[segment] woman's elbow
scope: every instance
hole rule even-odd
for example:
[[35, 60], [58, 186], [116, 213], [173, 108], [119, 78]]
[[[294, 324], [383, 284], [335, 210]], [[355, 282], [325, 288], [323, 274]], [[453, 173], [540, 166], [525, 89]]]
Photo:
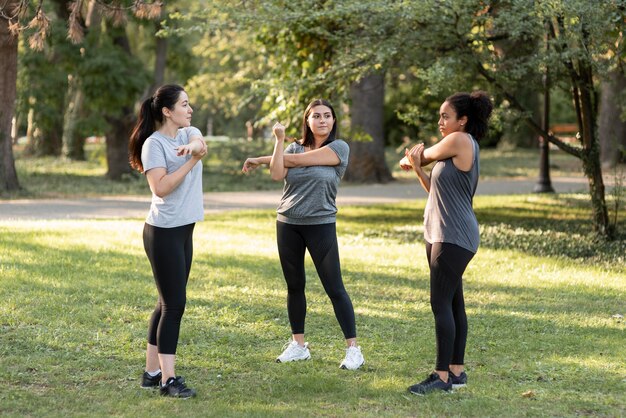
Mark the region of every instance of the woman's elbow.
[[277, 173], [271, 173], [271, 179], [274, 181], [280, 181], [284, 180], [285, 176], [283, 174]]
[[152, 193], [157, 197], [162, 199], [163, 198], [167, 196], [170, 192], [164, 189], [164, 188], [157, 187], [152, 189]]

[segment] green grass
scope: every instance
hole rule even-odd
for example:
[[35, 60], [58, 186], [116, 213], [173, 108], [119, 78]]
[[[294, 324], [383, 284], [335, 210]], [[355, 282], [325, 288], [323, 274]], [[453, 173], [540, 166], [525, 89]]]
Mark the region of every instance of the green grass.
[[475, 205], [482, 227], [482, 245], [466, 273], [464, 284], [470, 328], [466, 359], [470, 385], [452, 394], [419, 397], [407, 395], [405, 387], [423, 378], [433, 367], [435, 352], [433, 323], [428, 294], [428, 273], [423, 249], [421, 221], [424, 201], [384, 206], [342, 208], [337, 222], [344, 279], [356, 310], [359, 339], [367, 364], [356, 373], [338, 369], [344, 343], [330, 304], [309, 261], [307, 339], [311, 344], [312, 361], [277, 365], [273, 360], [289, 337], [284, 284], [276, 252], [273, 211], [248, 211], [210, 216], [195, 229], [195, 257], [188, 289], [188, 302], [181, 333], [177, 369], [200, 394], [189, 402], [164, 399], [137, 386], [143, 365], [147, 320], [157, 295], [141, 242], [142, 220], [0, 222], [0, 377], [5, 386], [0, 392], [0, 415], [13, 416], [382, 416], [624, 416], [626, 412], [626, 324], [616, 314], [626, 315], [626, 241], [596, 242], [589, 230], [587, 198], [579, 195], [477, 197]]
[[[66, 161], [52, 157], [36, 158], [25, 156], [20, 149], [16, 149], [16, 165], [19, 181], [24, 190], [9, 197], [49, 198], [90, 197], [108, 195], [150, 195], [145, 179], [136, 172], [120, 181], [112, 181], [105, 178], [106, 168], [104, 149], [103, 144], [90, 144], [86, 146], [87, 161]], [[203, 185], [205, 192], [226, 191], [243, 191], [277, 189], [283, 187], [280, 183], [271, 181], [267, 170], [259, 170], [254, 175], [246, 176], [241, 173], [241, 167], [246, 157], [271, 153], [273, 144], [261, 141], [232, 140], [227, 142], [208, 141], [209, 152], [204, 161]], [[538, 178], [538, 150], [527, 150], [503, 151], [486, 149], [481, 152], [481, 178], [524, 177]], [[559, 151], [552, 151], [551, 156], [551, 176], [571, 176], [582, 177], [582, 169], [578, 159]], [[414, 174], [402, 172], [397, 164], [401, 156], [390, 148], [386, 155], [388, 164], [396, 179], [414, 181]]]

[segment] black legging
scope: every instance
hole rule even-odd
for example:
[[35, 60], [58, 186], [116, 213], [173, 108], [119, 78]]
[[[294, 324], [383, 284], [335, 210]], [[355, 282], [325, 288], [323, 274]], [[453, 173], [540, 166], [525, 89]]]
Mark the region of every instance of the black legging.
[[284, 276], [288, 286], [287, 306], [288, 314], [293, 334], [304, 334], [306, 310], [305, 286], [306, 282], [304, 263], [305, 248], [309, 251], [323, 286], [332, 303], [336, 317], [339, 323], [345, 338], [356, 338], [355, 316], [351, 300], [344, 287], [341, 273], [335, 223], [311, 225], [295, 225], [277, 221], [277, 239], [279, 255]]
[[186, 299], [186, 288], [191, 266], [193, 252], [192, 237], [195, 224], [191, 224], [172, 228], [160, 228], [145, 223], [143, 233], [144, 248], [151, 264], [154, 277], [159, 295], [157, 303], [149, 322], [148, 337], [149, 344], [157, 346], [159, 354], [175, 354], [179, 335], [181, 320], [185, 309]]
[[447, 371], [450, 364], [464, 364], [464, 356], [468, 327], [463, 295], [462, 276], [467, 266], [473, 257], [473, 253], [463, 248], [453, 244], [436, 242], [432, 244], [426, 243], [426, 250], [430, 271], [430, 301], [435, 320], [435, 325], [437, 348], [436, 371]]

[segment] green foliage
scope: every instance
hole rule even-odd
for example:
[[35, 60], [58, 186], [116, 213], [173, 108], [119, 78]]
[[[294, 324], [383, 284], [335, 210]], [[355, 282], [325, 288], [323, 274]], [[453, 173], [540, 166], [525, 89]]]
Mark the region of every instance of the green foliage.
[[76, 66], [80, 56], [79, 47], [71, 44], [66, 39], [66, 23], [55, 18], [51, 23], [50, 31], [44, 51], [34, 51], [24, 43], [32, 30], [27, 30], [20, 38], [18, 58], [17, 100], [16, 113], [19, 118], [20, 133], [25, 133], [28, 113], [31, 108], [34, 112], [34, 124], [44, 138], [48, 136], [53, 129], [58, 129], [62, 125], [65, 96], [68, 85], [67, 75], [69, 71]]
[[95, 33], [87, 38], [77, 72], [82, 90], [85, 95], [86, 118], [82, 119], [80, 123], [80, 129], [86, 135], [95, 133], [102, 134], [107, 130], [107, 117], [119, 117], [126, 108], [132, 108], [132, 106], [148, 84], [150, 79], [149, 74], [142, 63], [134, 56], [130, 54], [114, 42], [114, 37], [120, 35], [115, 33], [126, 29], [111, 27], [101, 33]]
[[[410, 204], [340, 208], [338, 227], [344, 281], [356, 311], [359, 341], [367, 361], [363, 369], [354, 373], [338, 369], [345, 346], [331, 306], [312, 265], [307, 261], [307, 339], [311, 344], [311, 361], [279, 365], [273, 361], [290, 334], [285, 305], [285, 287], [275, 247], [275, 214], [268, 210], [212, 215], [194, 229], [194, 255], [177, 359], [177, 371], [200, 393], [194, 401], [176, 402], [139, 388], [139, 377], [143, 370], [147, 321], [157, 296], [141, 240], [142, 220], [0, 222], [0, 283], [1, 377], [13, 390], [0, 392], [3, 414], [10, 416], [245, 416], [322, 416], [377, 417], [418, 416], [624, 416], [626, 412], [625, 389], [624, 303], [625, 282], [624, 248], [599, 243], [590, 260], [580, 258], [575, 246], [589, 231], [578, 227], [565, 255], [551, 239], [586, 220], [585, 201], [572, 194], [563, 198], [529, 196], [477, 197], [477, 212], [483, 223], [483, 245], [465, 273], [464, 291], [470, 325], [466, 359], [470, 385], [451, 394], [417, 397], [406, 394], [406, 387], [425, 377], [432, 368], [435, 355], [434, 326], [428, 296], [428, 274], [420, 228], [423, 199]], [[529, 252], [525, 239], [536, 243]]]

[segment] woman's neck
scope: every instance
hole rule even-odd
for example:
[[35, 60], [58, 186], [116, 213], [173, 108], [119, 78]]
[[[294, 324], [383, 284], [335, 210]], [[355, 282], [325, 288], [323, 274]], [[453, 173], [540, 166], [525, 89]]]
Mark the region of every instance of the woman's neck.
[[328, 139], [328, 136], [322, 137], [318, 137], [314, 136], [314, 140], [310, 147], [312, 149], [316, 149], [320, 148], [323, 143]]
[[177, 133], [178, 131], [178, 127], [170, 123], [166, 123], [159, 127], [158, 132], [159, 132], [165, 136], [171, 138], [176, 138]]

